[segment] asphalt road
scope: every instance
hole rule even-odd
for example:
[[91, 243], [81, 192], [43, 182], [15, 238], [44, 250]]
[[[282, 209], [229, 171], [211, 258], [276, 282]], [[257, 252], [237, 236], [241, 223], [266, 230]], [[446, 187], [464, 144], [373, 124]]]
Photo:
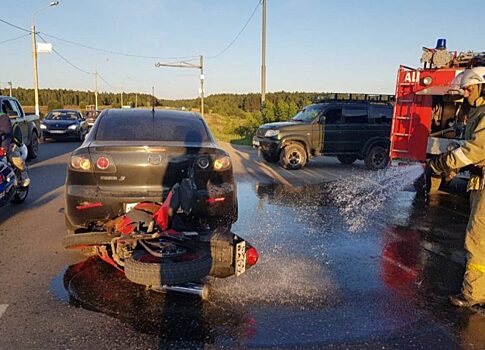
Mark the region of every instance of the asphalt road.
[[440, 193], [424, 203], [406, 188], [397, 188], [383, 201], [374, 203], [383, 210], [352, 213], [351, 218], [362, 214], [362, 225], [356, 230], [349, 229], [346, 214], [336, 203], [330, 183], [350, 179], [348, 187], [359, 178], [370, 176], [360, 163], [353, 166], [343, 166], [330, 157], [313, 160], [305, 170], [295, 172], [285, 171], [275, 164], [267, 165], [252, 148], [223, 145], [231, 154], [238, 182], [240, 217], [232, 230], [253, 242], [261, 254], [260, 262], [239, 279], [211, 280], [211, 298], [205, 302], [175, 295], [165, 295], [146, 291], [126, 281], [121, 274], [95, 259], [87, 259], [77, 252], [64, 250], [60, 243], [64, 234], [63, 197], [66, 161], [78, 143], [54, 142], [40, 145], [40, 158], [30, 164], [32, 183], [28, 199], [23, 205], [0, 207], [0, 349], [127, 349], [204, 348], [387, 348], [485, 348], [485, 318], [478, 313], [457, 309], [448, 304], [447, 296], [459, 290], [463, 268], [462, 234], [467, 216], [466, 200], [455, 195]]

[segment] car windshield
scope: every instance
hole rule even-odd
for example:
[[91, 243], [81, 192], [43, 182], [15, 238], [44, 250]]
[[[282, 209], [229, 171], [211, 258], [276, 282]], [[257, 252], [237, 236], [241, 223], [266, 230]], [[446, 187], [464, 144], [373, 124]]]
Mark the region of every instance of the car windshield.
[[323, 107], [323, 105], [309, 105], [295, 115], [291, 120], [296, 121], [306, 122], [310, 122], [322, 111]]
[[116, 115], [109, 114], [100, 119], [95, 139], [102, 141], [177, 141], [193, 143], [209, 142], [210, 138], [204, 123], [201, 119], [190, 117], [189, 118], [176, 115], [154, 115], [132, 116], [130, 114]]
[[50, 120], [77, 120], [78, 118], [78, 116], [76, 112], [50, 112], [45, 119]]

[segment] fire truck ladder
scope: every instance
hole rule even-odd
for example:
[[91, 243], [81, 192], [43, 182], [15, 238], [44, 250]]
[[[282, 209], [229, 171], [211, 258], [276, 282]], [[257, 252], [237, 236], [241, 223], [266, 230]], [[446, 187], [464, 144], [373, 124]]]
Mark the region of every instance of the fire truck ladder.
[[[396, 154], [401, 154], [403, 158], [407, 158], [410, 151], [411, 144], [410, 143], [413, 121], [415, 109], [416, 95], [413, 90], [414, 83], [403, 83], [399, 81], [399, 74], [396, 89], [396, 102], [395, 106], [391, 137], [391, 157], [394, 152], [395, 154], [393, 158], [401, 158]], [[406, 67], [401, 67], [400, 71], [409, 69]], [[401, 147], [405, 148], [396, 148], [396, 143]]]

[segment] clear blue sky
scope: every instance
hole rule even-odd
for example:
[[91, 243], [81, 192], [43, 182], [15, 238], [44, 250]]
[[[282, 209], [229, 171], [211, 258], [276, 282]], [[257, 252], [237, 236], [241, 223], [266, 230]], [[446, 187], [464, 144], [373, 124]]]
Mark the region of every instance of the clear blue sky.
[[[166, 58], [161, 60], [128, 57], [87, 49], [44, 36], [47, 41], [73, 64], [86, 71], [98, 70], [109, 85], [100, 80], [99, 87], [101, 91], [134, 91], [150, 93], [153, 85], [158, 98], [195, 98], [198, 94], [198, 71], [194, 69], [154, 68], [156, 61], [171, 62], [170, 57], [205, 55], [205, 95], [224, 92], [243, 93], [260, 91], [261, 43], [261, 6], [235, 43], [224, 53], [216, 58], [208, 58], [221, 52], [238, 34], [258, 4], [260, 0], [60, 0], [60, 5], [39, 12], [35, 17], [36, 31], [89, 46], [138, 55]], [[418, 66], [422, 46], [434, 47], [437, 38], [446, 38], [450, 50], [465, 51], [470, 50], [485, 51], [485, 44], [478, 20], [474, 20], [474, 13], [482, 11], [483, 1], [467, 0], [460, 2], [445, 0], [374, 1], [370, 0], [267, 0], [267, 91], [319, 91], [385, 93], [393, 93], [398, 65]], [[15, 86], [29, 87], [33, 86], [30, 36], [6, 43], [1, 42], [23, 35], [22, 31], [0, 23], [0, 88], [6, 88], [5, 82], [11, 80]], [[94, 77], [76, 70], [54, 54], [40, 54], [39, 59], [39, 79], [41, 88], [94, 89]], [[50, 0], [1, 0], [3, 5], [0, 18], [24, 28], [30, 28], [32, 12], [48, 4]]]

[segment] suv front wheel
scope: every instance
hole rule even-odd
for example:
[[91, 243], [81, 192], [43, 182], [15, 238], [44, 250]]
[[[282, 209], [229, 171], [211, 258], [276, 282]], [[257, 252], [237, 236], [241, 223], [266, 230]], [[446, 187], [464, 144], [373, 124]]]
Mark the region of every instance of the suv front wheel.
[[377, 170], [384, 169], [388, 165], [389, 161], [389, 150], [382, 146], [376, 145], [371, 148], [364, 158], [364, 162], [366, 167], [371, 170]]
[[280, 162], [283, 168], [290, 170], [295, 170], [303, 168], [305, 166], [307, 159], [306, 151], [302, 145], [297, 143], [292, 143], [283, 148], [280, 155]]

